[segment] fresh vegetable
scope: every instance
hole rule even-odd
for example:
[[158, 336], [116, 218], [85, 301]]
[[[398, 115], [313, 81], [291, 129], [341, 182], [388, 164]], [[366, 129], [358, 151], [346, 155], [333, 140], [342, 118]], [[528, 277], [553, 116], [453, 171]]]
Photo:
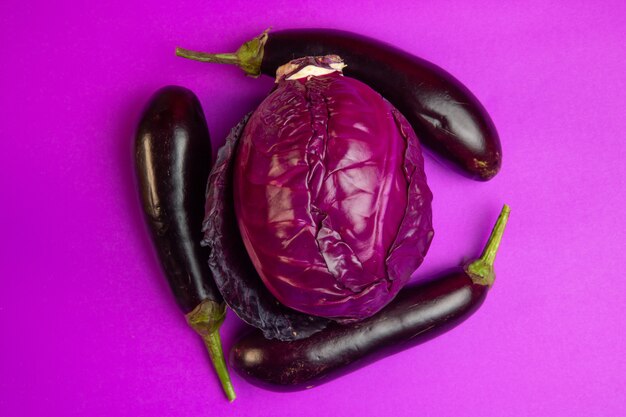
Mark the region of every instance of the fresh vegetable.
[[293, 390], [307, 388], [321, 384], [373, 361], [416, 345], [432, 338], [456, 326], [477, 310], [484, 300], [495, 278], [493, 264], [509, 213], [509, 207], [505, 205], [499, 217], [481, 257], [463, 267], [457, 268], [432, 281], [403, 289], [393, 301], [379, 313], [361, 322], [344, 325], [333, 323], [326, 329], [306, 339], [292, 342], [267, 341], [258, 331], [245, 336], [234, 345], [230, 352], [230, 364], [239, 373], [254, 383], [275, 390]]
[[333, 54], [341, 56], [347, 64], [345, 74], [363, 81], [388, 99], [407, 119], [423, 143], [441, 157], [470, 177], [479, 180], [488, 180], [497, 174], [501, 166], [502, 151], [498, 134], [490, 117], [481, 103], [463, 84], [447, 72], [431, 63], [380, 41], [349, 32], [327, 29], [297, 29], [263, 33], [242, 45], [236, 53], [222, 54], [208, 54], [177, 48], [177, 55], [201, 61], [225, 63], [237, 65], [249, 75], [256, 76], [261, 73], [273, 76], [279, 66], [295, 58]]
[[312, 334], [325, 328], [329, 321], [323, 318], [310, 316], [293, 310], [282, 305], [267, 289], [259, 277], [247, 253], [238, 229], [233, 200], [233, 170], [235, 163], [235, 151], [244, 128], [249, 118], [249, 114], [230, 132], [223, 147], [219, 150], [216, 162], [210, 174], [206, 202], [206, 216], [203, 224], [204, 238], [202, 243], [210, 248], [209, 263], [215, 282], [229, 307], [244, 321], [262, 331], [264, 337], [282, 340], [294, 340], [308, 337]]
[[190, 90], [176, 86], [168, 86], [157, 91], [150, 100], [143, 113], [135, 138], [135, 162], [142, 205], [158, 256], [172, 291], [189, 324], [203, 339], [224, 390], [229, 400], [234, 400], [235, 396], [222, 352], [219, 330], [225, 316], [225, 305], [219, 293], [206, 263], [208, 251], [200, 246], [204, 202], [203, 198], [211, 160], [211, 145], [204, 115], [198, 99]]
[[284, 305], [307, 314], [345, 321], [361, 320], [374, 314], [391, 301], [421, 263], [432, 239], [431, 205], [432, 195], [427, 185], [419, 141], [405, 119], [392, 105], [364, 83], [341, 74], [343, 63], [338, 56], [299, 58], [278, 69], [276, 87], [252, 114], [244, 130], [238, 149], [234, 172], [234, 202], [240, 232], [252, 262], [268, 290]]

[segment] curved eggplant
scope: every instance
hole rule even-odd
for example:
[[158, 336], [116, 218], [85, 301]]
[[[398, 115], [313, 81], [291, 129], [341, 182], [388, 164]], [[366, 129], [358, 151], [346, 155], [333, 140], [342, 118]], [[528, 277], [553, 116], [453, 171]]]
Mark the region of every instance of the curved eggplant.
[[213, 279], [207, 264], [208, 250], [199, 245], [202, 238], [201, 228], [204, 212], [204, 194], [211, 161], [211, 144], [205, 118], [197, 97], [188, 89], [176, 86], [168, 86], [157, 91], [150, 100], [143, 113], [135, 138], [135, 164], [143, 210], [160, 262], [173, 293], [190, 326], [203, 338], [227, 397], [232, 401], [235, 396], [223, 355], [219, 329], [225, 318], [226, 307]]
[[209, 54], [177, 48], [176, 55], [206, 62], [217, 62], [237, 65], [248, 75], [257, 76], [262, 73], [273, 77], [278, 67], [298, 57], [337, 54], [346, 62], [345, 75], [359, 79], [372, 87], [392, 103], [407, 119], [423, 143], [470, 178], [484, 181], [493, 178], [501, 167], [502, 149], [496, 128], [485, 108], [467, 87], [449, 73], [434, 64], [380, 41], [353, 33], [331, 29], [294, 29], [274, 32], [265, 32], [242, 45], [236, 53], [224, 54]]
[[429, 282], [404, 288], [393, 301], [377, 314], [361, 322], [344, 325], [334, 323], [324, 330], [305, 339], [291, 342], [283, 342], [265, 339], [260, 332], [253, 332], [243, 337], [230, 350], [230, 362], [232, 367], [252, 383], [271, 390], [286, 391], [309, 388], [331, 380], [381, 358], [411, 347], [428, 340], [458, 325], [479, 308], [495, 279], [493, 264], [509, 213], [509, 207], [505, 205], [499, 217], [481, 257], [463, 267], [456, 268]]

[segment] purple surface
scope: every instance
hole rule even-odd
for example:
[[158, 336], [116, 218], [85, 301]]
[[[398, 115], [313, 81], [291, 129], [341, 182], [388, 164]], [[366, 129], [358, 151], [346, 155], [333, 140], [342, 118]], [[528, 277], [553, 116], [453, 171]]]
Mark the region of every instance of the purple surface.
[[[239, 1], [154, 4], [126, 0], [89, 4], [4, 1], [0, 5], [0, 122], [2, 137], [0, 188], [0, 411], [1, 416], [177, 416], [196, 415], [315, 416], [326, 415], [551, 416], [626, 415], [626, 321], [622, 313], [626, 300], [625, 258], [626, 226], [624, 221], [626, 132], [626, 8], [622, 2], [534, 1], [511, 5], [496, 1], [390, 2], [268, 1], [254, 5]], [[199, 94], [216, 145], [221, 144], [229, 128], [260, 101], [272, 85], [272, 79], [247, 79], [235, 69], [187, 61], [173, 56], [174, 46], [227, 51], [271, 25], [276, 29], [312, 26], [358, 31], [393, 43], [442, 66], [464, 82], [487, 107], [501, 134], [504, 152], [502, 172], [489, 183], [469, 182], [427, 156], [426, 171], [434, 194], [433, 211], [436, 234], [430, 252], [417, 275], [428, 276], [478, 253], [503, 202], [512, 206], [511, 218], [496, 265], [498, 279], [484, 306], [470, 320], [448, 334], [305, 393], [276, 394], [260, 390], [233, 376], [238, 398], [232, 405], [223, 398], [201, 343], [185, 323], [162, 276], [143, 224], [132, 172], [131, 142], [140, 109], [153, 91], [166, 84], [182, 84]], [[243, 326], [231, 313], [222, 332], [227, 348]]]

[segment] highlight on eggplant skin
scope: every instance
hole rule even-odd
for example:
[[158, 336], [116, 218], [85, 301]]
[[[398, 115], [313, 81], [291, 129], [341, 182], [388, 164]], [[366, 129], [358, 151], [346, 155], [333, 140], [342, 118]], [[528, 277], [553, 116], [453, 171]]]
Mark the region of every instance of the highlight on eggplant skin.
[[434, 64], [387, 43], [355, 33], [341, 30], [323, 29], [292, 29], [277, 31], [266, 31], [242, 45], [236, 53], [210, 54], [177, 48], [176, 53], [180, 56], [201, 61], [231, 64], [238, 66], [248, 75], [257, 76], [262, 73], [273, 77], [278, 67], [295, 58], [333, 54], [341, 56], [346, 63], [345, 74], [365, 82], [391, 102], [407, 119], [423, 143], [456, 170], [470, 178], [483, 181], [491, 179], [499, 172], [502, 162], [502, 150], [497, 130], [489, 114], [483, 105], [467, 87], [451, 74]]

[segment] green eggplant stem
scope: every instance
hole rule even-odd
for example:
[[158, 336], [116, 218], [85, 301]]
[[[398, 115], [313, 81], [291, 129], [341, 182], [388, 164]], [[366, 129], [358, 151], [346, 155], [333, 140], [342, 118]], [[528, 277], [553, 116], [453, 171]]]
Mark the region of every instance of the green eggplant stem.
[[495, 280], [494, 261], [509, 217], [510, 207], [505, 204], [502, 209], [480, 257], [466, 265], [465, 270], [474, 282], [478, 284], [492, 286]]
[[202, 336], [204, 342], [214, 366], [223, 389], [229, 401], [231, 402], [235, 400], [236, 396], [226, 365], [224, 357], [220, 335], [218, 330], [214, 331]]
[[176, 55], [188, 59], [204, 62], [226, 64], [235, 65], [242, 69], [248, 76], [256, 77], [260, 76], [265, 44], [267, 42], [269, 28], [258, 36], [246, 42], [234, 53], [209, 53], [194, 51], [178, 47], [176, 49]]
[[202, 338], [206, 347], [223, 389], [229, 401], [232, 402], [236, 397], [227, 367], [225, 362], [219, 330], [224, 320], [226, 312], [226, 307], [224, 303], [219, 303], [209, 300], [203, 300], [196, 308], [186, 315], [187, 322]]
[[176, 49], [176, 54], [177, 56], [185, 58], [202, 62], [216, 63], [236, 65], [238, 66], [241, 64], [241, 60], [239, 58], [236, 53], [218, 53], [214, 54], [190, 50], [178, 47]]

